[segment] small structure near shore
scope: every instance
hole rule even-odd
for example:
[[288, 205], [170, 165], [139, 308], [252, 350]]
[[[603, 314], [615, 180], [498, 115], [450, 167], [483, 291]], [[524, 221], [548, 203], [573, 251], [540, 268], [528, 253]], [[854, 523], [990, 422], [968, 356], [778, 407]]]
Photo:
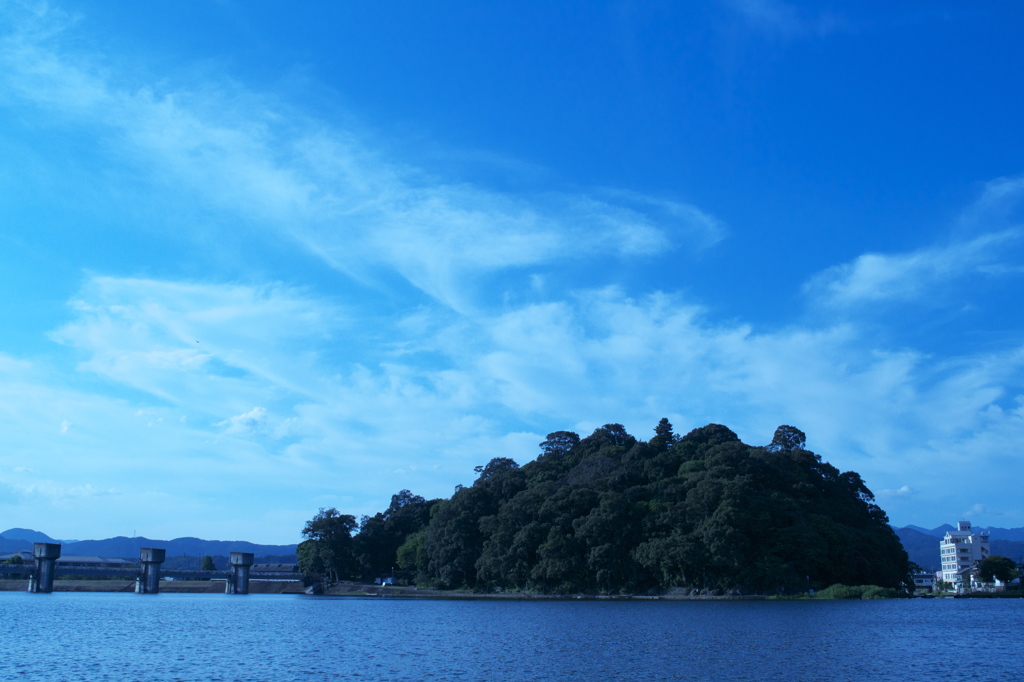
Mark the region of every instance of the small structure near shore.
[[[35, 543], [30, 563], [22, 558], [22, 563], [0, 565], [0, 574], [15, 575], [28, 575], [28, 591], [36, 593], [52, 593], [55, 576], [62, 575], [102, 578], [122, 578], [135, 580], [135, 592], [143, 594], [159, 594], [162, 574], [161, 567], [166, 558], [166, 550], [162, 548], [144, 548], [140, 550], [139, 565], [121, 560], [91, 561], [67, 561], [59, 564], [61, 556], [61, 545], [56, 543]], [[225, 592], [229, 594], [249, 594], [250, 569], [254, 562], [254, 554], [244, 552], [231, 552], [228, 571], [196, 571], [178, 570], [165, 572], [167, 577], [184, 578], [225, 579]], [[261, 572], [261, 578], [291, 579], [295, 576], [293, 570], [279, 575], [270, 571]], [[90, 557], [73, 557], [73, 559], [93, 559]]]
[[61, 545], [50, 543], [35, 543], [33, 550], [35, 565], [29, 579], [29, 592], [42, 592], [47, 593], [52, 592], [56, 561], [60, 557]]
[[970, 521], [959, 521], [956, 531], [947, 531], [940, 544], [940, 553], [942, 565], [942, 580], [952, 585], [957, 592], [972, 588], [972, 577], [975, 567], [990, 555], [989, 533], [974, 533]]

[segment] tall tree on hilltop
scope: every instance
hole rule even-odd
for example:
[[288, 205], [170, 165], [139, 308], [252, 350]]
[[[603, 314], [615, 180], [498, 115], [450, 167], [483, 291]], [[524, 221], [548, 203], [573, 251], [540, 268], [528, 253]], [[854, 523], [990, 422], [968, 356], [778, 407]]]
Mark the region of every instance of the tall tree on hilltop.
[[673, 427], [667, 418], [662, 418], [654, 429], [655, 433], [655, 437], [650, 441], [650, 445], [660, 451], [666, 450], [678, 441], [678, 437], [673, 431]]
[[316, 516], [307, 522], [302, 532], [305, 539], [298, 547], [299, 569], [305, 574], [311, 576], [324, 576], [333, 581], [354, 575], [356, 566], [353, 550], [352, 534], [357, 524], [354, 516], [342, 514], [335, 508], [321, 508]]
[[539, 444], [542, 450], [542, 455], [556, 456], [565, 455], [580, 442], [580, 438], [578, 434], [570, 431], [557, 431], [548, 434], [545, 440]]
[[797, 428], [792, 426], [784, 425], [778, 427], [774, 435], [772, 442], [765, 448], [771, 452], [787, 452], [795, 450], [801, 450], [805, 448], [806, 440], [805, 434]]

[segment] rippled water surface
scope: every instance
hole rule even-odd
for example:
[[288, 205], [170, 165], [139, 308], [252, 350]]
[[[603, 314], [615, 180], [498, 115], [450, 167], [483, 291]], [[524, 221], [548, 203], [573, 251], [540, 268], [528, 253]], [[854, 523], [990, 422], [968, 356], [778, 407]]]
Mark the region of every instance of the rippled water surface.
[[276, 595], [54, 593], [50, 595], [0, 592], [0, 678], [7, 680], [77, 680], [126, 682], [140, 680], [589, 680], [899, 680], [903, 682], [946, 680], [1017, 680], [1024, 676], [1024, 600], [945, 600], [762, 602], [443, 601], [334, 598]]

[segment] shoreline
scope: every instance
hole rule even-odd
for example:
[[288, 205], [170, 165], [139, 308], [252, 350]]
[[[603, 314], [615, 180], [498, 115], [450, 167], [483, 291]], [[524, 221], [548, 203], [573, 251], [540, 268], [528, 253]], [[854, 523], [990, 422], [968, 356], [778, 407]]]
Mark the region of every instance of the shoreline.
[[[768, 599], [760, 595], [676, 595], [672, 594], [652, 595], [556, 595], [514, 592], [496, 593], [482, 593], [347, 583], [335, 584], [317, 596], [348, 598], [368, 598], [455, 600], [557, 601], [757, 601]], [[53, 592], [116, 592], [135, 593], [135, 580], [55, 580]], [[225, 594], [224, 581], [160, 581], [160, 593]], [[249, 594], [308, 594], [302, 581], [250, 581]], [[0, 592], [27, 592], [28, 580], [0, 580]]]
[[[398, 586], [384, 586], [354, 583], [341, 583], [332, 586], [326, 591], [314, 595], [324, 597], [446, 600], [537, 601], [743, 601], [806, 600], [806, 597], [777, 598], [764, 595], [697, 595], [668, 593], [655, 595], [638, 595], [548, 594], [519, 592], [481, 593], [453, 590], [443, 590]], [[115, 592], [135, 593], [135, 580], [54, 580], [54, 592]], [[225, 594], [225, 582], [215, 581], [161, 581], [159, 593]], [[301, 580], [291, 581], [253, 581], [249, 582], [250, 594], [310, 595]], [[28, 580], [0, 579], [0, 592], [27, 592]], [[926, 597], [963, 599], [978, 598], [1020, 598], [1019, 594], [1007, 595], [947, 595]]]
[[765, 595], [685, 595], [681, 594], [639, 595], [546, 594], [521, 592], [481, 593], [453, 590], [441, 590], [411, 587], [347, 584], [332, 585], [323, 595], [335, 597], [368, 597], [408, 599], [462, 600], [550, 601], [754, 601], [767, 600]]

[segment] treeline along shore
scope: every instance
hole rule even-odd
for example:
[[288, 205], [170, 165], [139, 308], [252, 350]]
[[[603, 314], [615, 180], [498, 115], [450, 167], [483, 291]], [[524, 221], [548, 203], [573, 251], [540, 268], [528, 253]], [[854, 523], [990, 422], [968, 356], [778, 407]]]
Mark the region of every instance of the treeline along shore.
[[451, 498], [427, 500], [405, 489], [393, 496], [388, 509], [360, 521], [335, 509], [323, 509], [305, 525], [298, 551], [300, 568], [309, 584], [329, 585], [348, 580], [370, 581], [382, 578], [419, 588], [493, 594], [698, 596], [788, 595], [835, 585], [873, 585], [894, 590], [908, 587], [910, 565], [905, 550], [858, 473], [841, 472], [806, 447], [805, 435], [793, 426], [780, 426], [767, 446], [747, 446], [726, 426], [710, 424], [678, 437], [669, 421], [662, 418], [649, 441], [638, 440], [618, 424], [607, 424], [582, 440], [575, 432], [561, 431], [548, 434], [536, 459], [523, 466], [508, 458], [496, 458], [476, 468], [477, 479], [468, 487], [458, 486]]

